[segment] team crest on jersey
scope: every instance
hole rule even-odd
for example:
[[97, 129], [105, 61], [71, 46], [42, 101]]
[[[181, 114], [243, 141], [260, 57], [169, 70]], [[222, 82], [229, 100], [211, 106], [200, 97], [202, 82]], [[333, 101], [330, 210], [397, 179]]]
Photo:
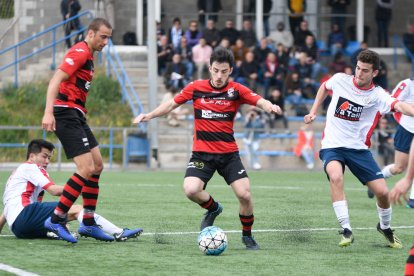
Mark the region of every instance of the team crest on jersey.
[[234, 96], [234, 88], [230, 88], [227, 92], [229, 98], [233, 98]]
[[363, 108], [364, 107], [347, 99], [340, 97], [339, 98], [336, 107], [334, 116], [345, 120], [352, 121], [359, 121], [362, 113]]

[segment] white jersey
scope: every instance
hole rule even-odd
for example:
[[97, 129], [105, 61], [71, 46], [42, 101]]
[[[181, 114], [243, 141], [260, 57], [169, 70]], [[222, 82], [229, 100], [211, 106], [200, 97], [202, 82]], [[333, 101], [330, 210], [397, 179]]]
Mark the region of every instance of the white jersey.
[[42, 191], [54, 184], [45, 169], [33, 163], [23, 163], [14, 171], [7, 181], [3, 198], [4, 210], [3, 212], [10, 228], [18, 216], [25, 206], [35, 202], [41, 202], [43, 194]]
[[325, 129], [323, 135], [322, 142], [322, 149], [343, 147], [353, 149], [368, 149], [370, 146], [370, 138], [382, 114], [384, 114], [394, 110], [394, 105], [399, 101], [392, 97], [383, 89], [373, 84], [368, 88], [364, 89], [360, 88], [354, 81], [354, 77], [343, 73], [338, 73], [324, 83], [326, 89], [332, 90], [332, 99], [327, 112]]
[[[402, 81], [393, 89], [392, 96], [400, 101], [402, 101], [410, 104], [414, 104], [414, 79], [406, 79]], [[395, 120], [400, 124], [403, 128], [412, 133], [414, 133], [414, 117], [409, 116], [405, 115], [400, 112], [396, 112], [394, 115]]]

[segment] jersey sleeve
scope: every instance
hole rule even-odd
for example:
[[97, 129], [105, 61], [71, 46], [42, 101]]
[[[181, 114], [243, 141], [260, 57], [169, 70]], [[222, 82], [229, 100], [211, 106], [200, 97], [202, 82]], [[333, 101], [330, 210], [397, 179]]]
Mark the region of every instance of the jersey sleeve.
[[326, 81], [324, 84], [326, 90], [330, 90], [333, 91], [333, 88], [337, 80], [340, 76], [340, 74], [338, 73], [336, 74]]
[[183, 104], [188, 101], [193, 99], [194, 85], [194, 83], [192, 82], [185, 87], [174, 97], [174, 101], [178, 104]]
[[87, 61], [89, 57], [89, 52], [81, 48], [77, 48], [73, 49], [73, 47], [66, 55], [63, 60], [63, 61], [59, 67], [59, 68], [70, 76], [71, 75], [84, 65]]
[[381, 114], [385, 114], [390, 112], [394, 112], [395, 111], [394, 108], [395, 105], [398, 101], [399, 100], [393, 97], [385, 91], [386, 90], [381, 89], [378, 94], [378, 101], [379, 99], [378, 109]]
[[397, 99], [401, 101], [405, 101], [409, 96], [409, 88], [406, 82], [407, 81], [401, 81], [394, 89], [392, 93], [392, 96]]
[[27, 180], [31, 183], [36, 186], [42, 187], [43, 189], [47, 189], [49, 186], [54, 185], [53, 181], [50, 179], [46, 171], [43, 169], [34, 164], [33, 164], [27, 168], [26, 173]]
[[257, 102], [262, 98], [261, 96], [254, 92], [250, 89], [240, 84], [239, 84], [238, 88], [241, 101], [242, 104], [249, 104], [255, 106], [256, 106]]

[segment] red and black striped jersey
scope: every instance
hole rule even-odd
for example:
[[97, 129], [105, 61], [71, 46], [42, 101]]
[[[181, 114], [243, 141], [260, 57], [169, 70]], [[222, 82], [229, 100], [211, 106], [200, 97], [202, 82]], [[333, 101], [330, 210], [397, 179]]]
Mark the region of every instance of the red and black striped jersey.
[[405, 272], [404, 275], [407, 276], [413, 276], [414, 274], [414, 243], [412, 247], [411, 246], [410, 254], [407, 260], [405, 268]]
[[54, 106], [60, 106], [79, 109], [86, 114], [87, 112], [85, 105], [88, 92], [93, 76], [94, 71], [93, 56], [86, 42], [82, 41], [70, 48], [59, 68], [60, 69], [69, 75], [69, 79], [60, 84], [59, 93], [55, 101]]
[[215, 88], [211, 85], [209, 80], [200, 80], [192, 82], [188, 85], [178, 94], [174, 97], [174, 101], [178, 104], [182, 104], [190, 100], [193, 100], [194, 114], [194, 136], [193, 151], [199, 152], [216, 153], [227, 153], [239, 151], [235, 141], [233, 128], [236, 115], [241, 104], [255, 105], [260, 98], [262, 97], [241, 84], [234, 82], [230, 82], [225, 86], [221, 88]]

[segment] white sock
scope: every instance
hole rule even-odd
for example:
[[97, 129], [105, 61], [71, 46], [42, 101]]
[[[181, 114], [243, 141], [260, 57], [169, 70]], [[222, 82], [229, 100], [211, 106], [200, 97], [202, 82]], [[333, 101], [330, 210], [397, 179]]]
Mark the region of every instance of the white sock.
[[[103, 217], [95, 213], [94, 215], [95, 223], [102, 226], [102, 230], [107, 233], [113, 235], [113, 234], [122, 232], [123, 230], [112, 223]], [[79, 214], [78, 218], [77, 218], [79, 222], [82, 222], [83, 216], [83, 209]]]
[[409, 195], [410, 200], [411, 199], [414, 199], [414, 180], [411, 187], [410, 197]]
[[347, 228], [352, 231], [352, 229], [350, 225], [349, 215], [347, 202], [348, 201], [345, 200], [341, 201], [333, 202], [333, 207], [338, 221], [343, 229], [346, 228]]
[[386, 229], [390, 228], [391, 219], [392, 215], [392, 207], [388, 208], [389, 209], [384, 209], [378, 206], [378, 203], [377, 205], [377, 209], [380, 221], [380, 225], [381, 229]]
[[394, 166], [394, 164], [390, 164], [386, 166], [382, 169], [382, 173], [384, 177], [385, 178], [389, 178], [393, 176], [393, 175], [390, 169]]

